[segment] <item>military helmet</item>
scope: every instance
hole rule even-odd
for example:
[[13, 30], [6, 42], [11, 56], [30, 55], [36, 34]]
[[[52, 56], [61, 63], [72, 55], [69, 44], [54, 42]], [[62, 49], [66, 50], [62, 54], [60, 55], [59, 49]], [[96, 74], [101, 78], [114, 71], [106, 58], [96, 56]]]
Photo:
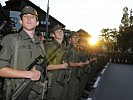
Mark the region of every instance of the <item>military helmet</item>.
[[52, 30], [53, 33], [58, 30], [63, 30], [63, 28], [59, 25], [55, 25]]
[[78, 36], [78, 33], [75, 31], [71, 31], [70, 37], [74, 36]]
[[38, 17], [37, 11], [33, 8], [30, 6], [26, 6], [22, 9], [21, 13], [20, 17], [21, 16], [25, 14], [29, 14], [36, 15]]

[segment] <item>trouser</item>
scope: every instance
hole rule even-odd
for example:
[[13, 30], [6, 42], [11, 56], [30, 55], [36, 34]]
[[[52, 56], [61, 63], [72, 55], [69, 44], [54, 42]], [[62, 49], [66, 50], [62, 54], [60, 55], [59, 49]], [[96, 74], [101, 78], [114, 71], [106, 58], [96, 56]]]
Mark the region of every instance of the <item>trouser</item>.
[[71, 78], [68, 84], [68, 93], [67, 91], [68, 95], [68, 99], [66, 100], [77, 100], [79, 91], [79, 81], [76, 75], [72, 75], [74, 76], [71, 76]]
[[87, 73], [83, 73], [80, 77], [79, 84], [79, 99], [81, 97], [85, 89], [88, 79], [89, 79], [89, 75]]
[[53, 82], [52, 86], [48, 88], [47, 97], [48, 100], [68, 100], [66, 99], [67, 97], [67, 90], [68, 86], [66, 82], [64, 85], [60, 85], [59, 83], [55, 81], [56, 82]]
[[2, 100], [2, 95], [3, 95], [2, 91], [3, 87], [4, 78], [0, 77], [0, 100]]

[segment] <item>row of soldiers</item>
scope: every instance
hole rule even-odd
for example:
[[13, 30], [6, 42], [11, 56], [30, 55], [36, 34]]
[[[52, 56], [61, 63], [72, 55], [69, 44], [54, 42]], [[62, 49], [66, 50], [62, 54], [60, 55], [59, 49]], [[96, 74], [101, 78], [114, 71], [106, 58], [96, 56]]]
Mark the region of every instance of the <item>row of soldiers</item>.
[[[72, 32], [70, 38], [70, 44], [66, 46], [66, 45], [63, 44], [64, 34], [63, 29], [61, 26], [57, 25], [53, 27], [53, 34], [52, 34], [54, 38], [52, 42], [46, 42], [44, 45], [43, 42], [39, 40], [35, 33], [35, 27], [39, 24], [38, 21], [38, 16], [37, 11], [33, 8], [29, 6], [25, 6], [27, 7], [23, 8], [20, 16], [21, 18], [20, 23], [21, 23], [23, 27], [20, 33], [12, 34], [8, 35], [4, 37], [1, 44], [2, 48], [0, 52], [0, 76], [5, 77], [4, 85], [2, 93], [4, 98], [2, 99], [4, 100], [8, 100], [12, 97], [12, 93], [14, 93], [25, 79], [29, 79], [35, 82], [35, 84], [28, 93], [28, 91], [24, 91], [30, 95], [26, 96], [24, 95], [20, 98], [15, 100], [76, 100], [80, 99], [80, 98], [82, 94], [85, 89], [86, 85], [96, 73], [100, 71], [103, 67], [100, 67], [105, 65], [106, 61], [104, 61], [105, 57], [100, 55], [98, 56], [95, 54], [90, 53], [89, 48], [87, 48], [86, 40], [83, 38], [79, 38], [79, 36], [77, 32]], [[36, 66], [30, 70], [26, 70], [27, 68], [39, 55], [43, 55], [46, 60], [44, 61], [48, 62], [43, 67], [44, 63], [42, 63], [41, 68], [37, 70]], [[11, 99], [14, 100], [16, 99]]]
[[112, 52], [107, 52], [108, 54], [109, 59], [114, 63], [118, 63], [127, 64], [133, 64], [133, 52], [120, 52], [116, 51], [118, 52], [114, 51]]
[[[54, 40], [51, 42], [46, 42], [45, 46], [46, 57], [49, 62], [50, 66], [51, 65], [53, 64], [58, 66], [57, 68], [50, 70], [49, 69], [47, 73], [48, 79], [48, 83], [46, 97], [49, 100], [80, 100], [80, 99], [84, 92], [86, 88], [87, 83], [90, 90], [91, 83], [91, 79], [97, 75], [102, 69], [107, 62], [107, 59], [103, 57], [105, 57], [105, 55], [99, 55], [93, 52], [94, 53], [91, 52], [89, 47], [88, 46], [86, 38], [80, 36], [78, 32], [72, 31], [70, 37], [70, 42], [67, 46], [63, 44], [63, 42], [58, 40], [59, 37], [62, 38], [63, 38], [64, 35], [62, 26], [57, 25], [53, 28]], [[60, 67], [59, 68], [60, 64], [65, 64], [67, 63], [68, 65], [62, 68], [63, 67]], [[56, 36], [56, 32], [58, 32], [60, 36], [58, 36], [60, 37]]]

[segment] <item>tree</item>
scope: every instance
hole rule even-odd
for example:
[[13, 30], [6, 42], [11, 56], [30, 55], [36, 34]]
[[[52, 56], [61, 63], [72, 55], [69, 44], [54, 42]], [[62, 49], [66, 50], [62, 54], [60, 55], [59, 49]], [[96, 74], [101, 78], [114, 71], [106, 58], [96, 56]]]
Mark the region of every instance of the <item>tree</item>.
[[123, 16], [121, 22], [121, 24], [119, 28], [119, 32], [121, 36], [120, 36], [118, 40], [119, 48], [121, 48], [122, 51], [127, 51], [128, 49], [132, 49], [133, 47], [133, 38], [132, 40], [133, 36], [133, 18], [132, 14], [133, 12], [131, 8], [130, 12], [130, 16], [127, 15], [129, 15], [128, 12], [128, 8], [126, 7], [124, 7], [123, 12]]
[[124, 28], [129, 27], [129, 19], [128, 14], [129, 16], [128, 11], [128, 9], [129, 8], [125, 7], [123, 9], [123, 16], [121, 22], [124, 26]]
[[102, 35], [101, 34], [99, 38], [102, 44], [107, 47], [108, 50], [117, 50], [118, 48], [117, 44], [117, 40], [119, 36], [119, 33], [116, 28], [110, 29], [108, 28], [104, 29], [104, 27], [101, 31]]

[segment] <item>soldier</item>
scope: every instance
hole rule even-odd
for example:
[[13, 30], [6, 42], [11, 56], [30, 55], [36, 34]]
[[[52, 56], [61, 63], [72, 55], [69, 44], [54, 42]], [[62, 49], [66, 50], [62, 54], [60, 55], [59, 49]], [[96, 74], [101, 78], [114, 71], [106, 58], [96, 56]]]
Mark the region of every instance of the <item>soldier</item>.
[[81, 62], [82, 61], [84, 65], [84, 67], [80, 67], [79, 70], [80, 73], [79, 78], [79, 99], [81, 97], [84, 91], [89, 77], [90, 69], [91, 66], [88, 64], [90, 63], [92, 59], [90, 61], [90, 56], [88, 52], [86, 42], [87, 42], [83, 37], [81, 38], [80, 36], [79, 44], [80, 58]]
[[71, 52], [71, 54], [69, 58], [71, 70], [72, 70], [70, 80], [68, 84], [68, 100], [77, 100], [78, 99], [79, 91], [79, 81], [77, 77], [78, 77], [78, 71], [79, 67], [82, 67], [83, 65], [83, 63], [79, 61], [79, 56], [78, 41], [79, 37], [77, 33], [78, 32], [73, 31], [71, 32], [70, 41], [71, 42], [70, 45], [68, 47], [69, 52]]
[[42, 41], [45, 45], [46, 40], [45, 42], [44, 33], [42, 32], [37, 32], [36, 34], [38, 37], [40, 41]]
[[[12, 34], [5, 36], [1, 43], [3, 48], [2, 49], [0, 52], [0, 76], [5, 77], [6, 77], [4, 87], [5, 94], [6, 98], [3, 99], [5, 100], [9, 100], [11, 96], [11, 93], [22, 83], [25, 78], [28, 78], [32, 80], [39, 80], [41, 74], [42, 73], [34, 68], [30, 71], [26, 71], [26, 68], [40, 55], [44, 54], [43, 46], [39, 40], [35, 33], [35, 29], [38, 24], [39, 24], [38, 19], [38, 15], [36, 10], [30, 6], [27, 6], [23, 8], [20, 16], [21, 18], [20, 23], [21, 23], [23, 28], [20, 33]], [[29, 96], [28, 98], [27, 96], [28, 100], [40, 100], [39, 95], [40, 97], [40, 95], [33, 91], [31, 91]]]
[[[65, 95], [66, 91], [65, 93], [67, 82], [66, 84], [65, 77], [65, 72], [68, 67], [68, 63], [62, 63], [62, 57], [65, 52], [65, 47], [62, 42], [64, 37], [64, 35], [63, 28], [61, 26], [57, 25], [53, 27], [53, 34], [54, 40], [52, 42], [48, 43], [46, 43], [45, 47], [46, 52], [46, 56], [48, 60], [49, 64], [48, 75], [48, 95], [47, 93], [48, 100], [64, 100], [66, 99]], [[52, 56], [49, 56], [50, 55]]]

